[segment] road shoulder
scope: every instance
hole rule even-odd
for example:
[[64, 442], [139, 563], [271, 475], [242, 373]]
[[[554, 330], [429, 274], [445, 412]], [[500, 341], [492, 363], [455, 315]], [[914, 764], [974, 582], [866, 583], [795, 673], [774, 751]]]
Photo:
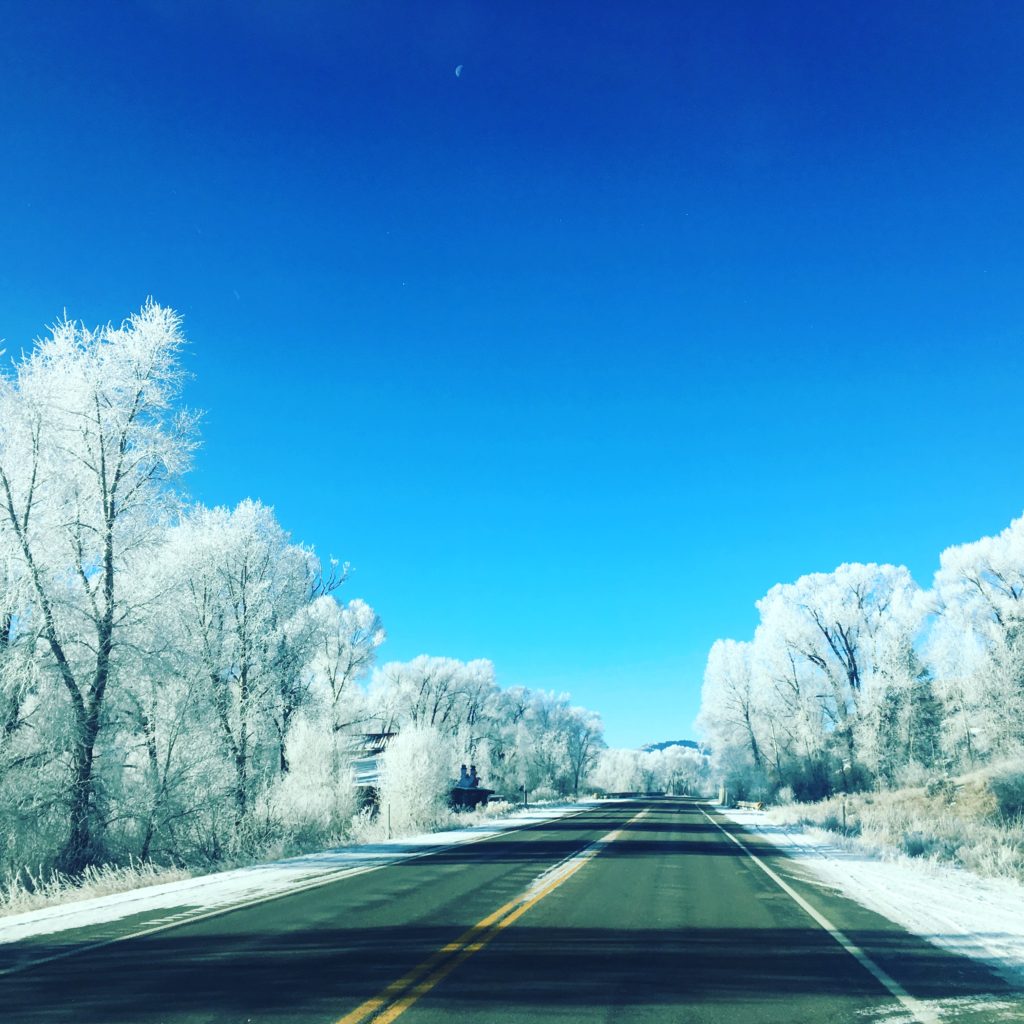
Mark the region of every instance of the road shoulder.
[[472, 826], [372, 844], [346, 846], [271, 863], [205, 875], [89, 899], [70, 902], [0, 918], [0, 976], [20, 968], [20, 964], [33, 957], [33, 947], [44, 945], [52, 951], [55, 937], [62, 949], [93, 948], [131, 937], [153, 933], [333, 883], [343, 879], [571, 816], [600, 805], [598, 801], [581, 801], [574, 804], [540, 806]]
[[[728, 810], [708, 806], [715, 819], [739, 838], [815, 905], [825, 905], [845, 931], [864, 934], [867, 915], [876, 915], [951, 955], [949, 970], [968, 971], [970, 962], [995, 974], [1018, 1015], [1021, 1011], [1024, 989], [1024, 888], [983, 879], [957, 869], [879, 860], [855, 849], [846, 849], [791, 826], [780, 826], [767, 821], [762, 811]], [[900, 972], [882, 943], [876, 958]], [[993, 994], [993, 1013], [1004, 996]]]

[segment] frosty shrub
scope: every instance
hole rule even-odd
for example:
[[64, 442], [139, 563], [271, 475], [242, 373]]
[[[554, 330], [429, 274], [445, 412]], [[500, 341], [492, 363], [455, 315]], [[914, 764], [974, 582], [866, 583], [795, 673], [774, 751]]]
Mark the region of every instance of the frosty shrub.
[[274, 789], [274, 810], [288, 839], [297, 847], [308, 849], [316, 845], [339, 840], [349, 832], [356, 810], [357, 794], [350, 769], [340, 770], [334, 762], [332, 736], [304, 718], [293, 728], [287, 744], [287, 754], [290, 770]]
[[449, 817], [448, 797], [453, 781], [452, 754], [449, 741], [434, 727], [418, 725], [405, 728], [389, 745], [383, 758], [379, 794], [381, 815], [386, 816], [390, 810], [391, 831], [397, 835], [406, 835], [436, 827]]
[[916, 830], [904, 833], [902, 840], [902, 850], [907, 856], [920, 858], [932, 855], [935, 851], [935, 838], [923, 831]]
[[529, 795], [529, 799], [533, 802], [537, 803], [546, 802], [554, 802], [558, 800], [560, 795], [556, 790], [549, 786], [542, 785], [534, 789]]
[[993, 774], [990, 781], [990, 787], [996, 800], [999, 814], [1006, 819], [1019, 821], [1024, 815], [1024, 764], [1019, 762], [1011, 765], [1000, 766]]

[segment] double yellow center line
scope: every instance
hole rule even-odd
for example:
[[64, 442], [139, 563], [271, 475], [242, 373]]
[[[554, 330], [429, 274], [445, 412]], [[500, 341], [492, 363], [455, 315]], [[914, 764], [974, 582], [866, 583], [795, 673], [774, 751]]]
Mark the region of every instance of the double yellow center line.
[[649, 813], [644, 809], [623, 825], [540, 875], [524, 892], [475, 924], [456, 939], [448, 943], [380, 992], [338, 1020], [335, 1024], [390, 1024], [437, 985], [464, 961], [483, 948], [502, 930], [510, 925], [571, 877], [595, 856], [617, 839], [628, 826]]

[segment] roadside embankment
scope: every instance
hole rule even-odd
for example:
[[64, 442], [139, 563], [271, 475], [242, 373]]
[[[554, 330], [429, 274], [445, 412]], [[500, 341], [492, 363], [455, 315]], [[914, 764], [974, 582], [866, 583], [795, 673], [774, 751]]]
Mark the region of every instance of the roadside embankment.
[[1024, 883], [1024, 764], [1013, 761], [955, 778], [936, 780], [922, 787], [832, 797], [814, 804], [788, 804], [770, 808], [767, 818], [776, 824], [815, 827], [847, 838], [859, 849], [884, 857], [904, 857], [960, 866], [984, 877], [1007, 878]]
[[464, 827], [373, 843], [349, 845], [289, 859], [171, 881], [85, 899], [70, 899], [58, 904], [0, 918], [0, 945], [34, 937], [146, 917], [151, 928], [159, 929], [180, 921], [195, 919], [230, 908], [261, 902], [304, 889], [326, 884], [337, 879], [420, 857], [453, 846], [466, 844], [582, 811], [593, 803], [584, 800], [574, 804], [544, 805], [513, 809], [507, 816], [473, 820], [466, 814]]

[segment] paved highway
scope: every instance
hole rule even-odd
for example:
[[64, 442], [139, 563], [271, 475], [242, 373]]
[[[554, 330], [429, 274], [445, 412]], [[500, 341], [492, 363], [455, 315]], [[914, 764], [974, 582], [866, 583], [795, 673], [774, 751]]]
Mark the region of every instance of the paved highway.
[[465, 1024], [606, 1021], [618, 1024], [783, 1024], [905, 1024], [954, 1020], [961, 1024], [1024, 1019], [1024, 1003], [982, 965], [947, 954], [801, 876], [799, 866], [694, 801], [666, 798], [607, 805], [244, 909], [47, 962], [31, 963], [97, 939], [95, 934], [63, 935], [0, 951], [0, 970], [21, 967], [0, 977], [0, 1019], [6, 1024], [377, 1024]]

